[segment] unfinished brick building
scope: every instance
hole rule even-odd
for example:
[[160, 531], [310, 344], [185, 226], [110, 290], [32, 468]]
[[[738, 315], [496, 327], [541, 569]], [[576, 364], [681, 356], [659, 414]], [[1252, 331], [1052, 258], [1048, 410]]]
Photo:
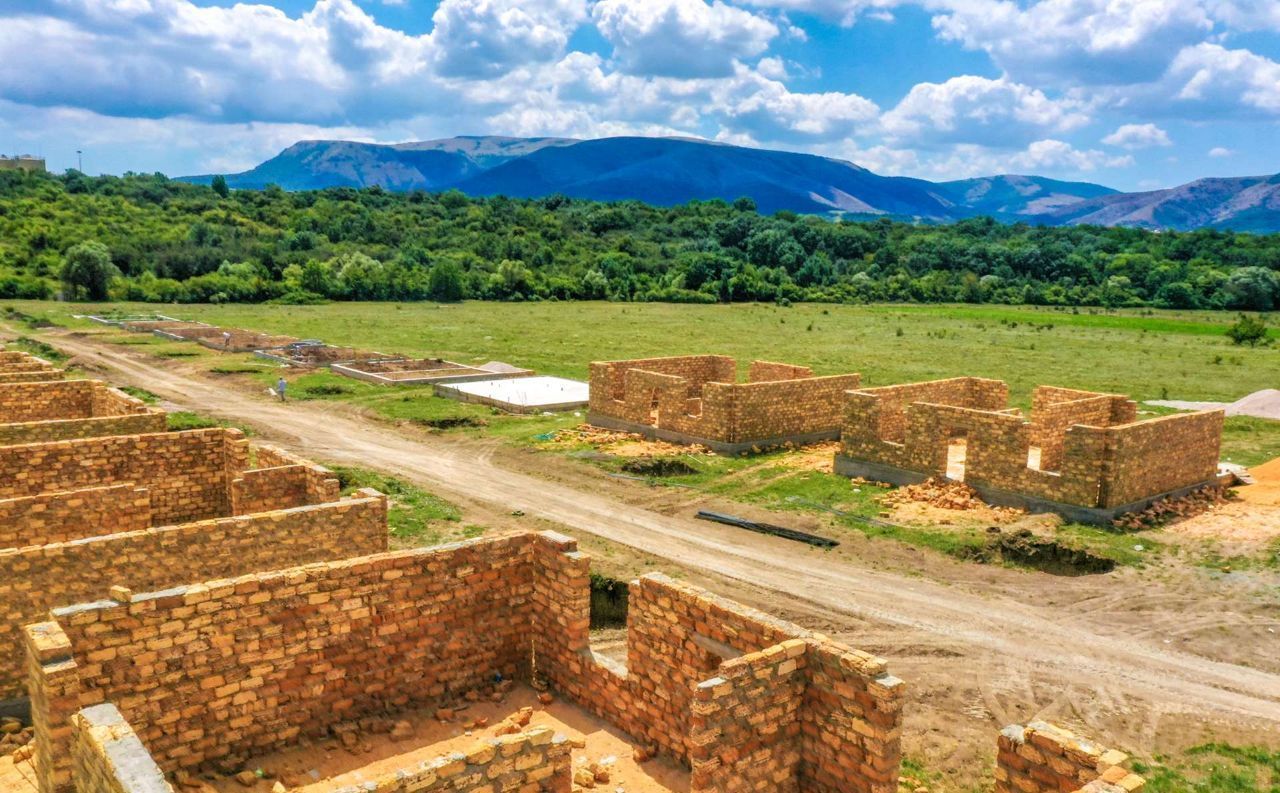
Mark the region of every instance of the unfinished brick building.
[[63, 379], [64, 373], [48, 361], [21, 351], [11, 350], [0, 350], [0, 384], [52, 381]]
[[1145, 788], [1145, 780], [1123, 767], [1128, 758], [1124, 753], [1103, 748], [1057, 727], [1040, 722], [1034, 722], [1027, 726], [1013, 725], [1004, 729], [998, 740], [995, 793], [1061, 793], [1068, 790], [1077, 793], [1134, 793]]
[[[495, 677], [530, 682], [543, 679], [556, 693], [687, 767], [689, 790], [864, 791], [886, 793], [896, 790], [903, 685], [879, 659], [660, 575], [648, 575], [631, 587], [626, 668], [600, 660], [589, 648], [589, 562], [568, 538], [548, 531], [299, 567], [147, 593], [112, 590], [93, 602], [53, 610], [51, 620], [26, 627], [37, 775], [41, 793], [88, 788], [104, 770], [91, 733], [104, 722], [127, 723], [161, 772], [206, 768], [230, 757], [251, 768], [256, 756], [367, 717], [403, 717], [418, 708], [465, 706], [467, 692], [492, 688]], [[509, 737], [442, 762], [418, 764], [362, 782], [361, 791], [452, 790], [569, 790], [568, 764], [549, 733]], [[81, 708], [108, 702], [120, 711], [94, 710], [76, 717]]]
[[978, 378], [952, 379], [856, 390], [849, 392], [841, 448], [835, 459], [836, 472], [896, 484], [919, 482], [928, 477], [947, 477], [963, 481], [992, 503], [1058, 512], [1076, 521], [1105, 523], [1126, 512], [1141, 509], [1158, 499], [1217, 482], [1223, 413], [1217, 410], [1136, 421], [1136, 404], [1127, 397], [1043, 386], [1035, 389], [1030, 419], [1007, 407], [1009, 389], [1003, 382]]
[[95, 379], [62, 381], [0, 384], [0, 445], [9, 445], [102, 436], [161, 432], [166, 429], [165, 411], [150, 407], [138, 399]]
[[[341, 500], [336, 479], [325, 469], [268, 446], [254, 449], [257, 468], [249, 468], [247, 443], [238, 431], [218, 429], [0, 448], [5, 472], [30, 464], [30, 484], [20, 487], [6, 480], [5, 494], [33, 492], [0, 500], [0, 702], [21, 698], [23, 691], [18, 633], [22, 625], [57, 606], [94, 598], [113, 585], [152, 589], [197, 580], [387, 549], [385, 498], [371, 490]], [[89, 469], [92, 486], [80, 488], [81, 476], [69, 480], [57, 472], [59, 468]]]
[[726, 356], [704, 355], [591, 363], [590, 368], [590, 403], [587, 422], [601, 427], [639, 433], [652, 438], [681, 443], [697, 443], [722, 453], [733, 454], [789, 443], [802, 443], [838, 437], [844, 416], [843, 393], [860, 385], [859, 374], [814, 377], [807, 367], [758, 361], [750, 365], [746, 384], [737, 382], [736, 361]]

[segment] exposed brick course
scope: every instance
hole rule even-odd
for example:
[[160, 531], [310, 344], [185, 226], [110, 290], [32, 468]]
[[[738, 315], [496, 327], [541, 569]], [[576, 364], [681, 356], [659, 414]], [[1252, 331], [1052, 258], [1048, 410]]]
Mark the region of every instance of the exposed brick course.
[[1040, 722], [1034, 722], [1027, 726], [1014, 725], [1004, 729], [998, 739], [995, 793], [1136, 793], [1144, 788], [1146, 781], [1122, 767], [1129, 757], [1120, 752], [1106, 749], [1060, 728]]
[[173, 793], [173, 789], [148, 754], [135, 734], [116, 708], [111, 705], [99, 705], [80, 711], [72, 717], [73, 737], [71, 751], [75, 783], [78, 793]]
[[99, 535], [146, 528], [152, 525], [150, 489], [129, 484], [121, 484], [75, 490], [43, 493], [37, 495], [0, 500], [0, 549], [61, 542]]
[[[799, 628], [659, 576], [648, 576], [631, 587], [628, 670], [609, 669], [594, 660], [586, 643], [589, 620], [588, 562], [568, 537], [548, 533], [519, 535], [319, 564], [143, 594], [115, 591], [110, 599], [53, 611], [54, 620], [26, 627], [41, 793], [68, 789], [74, 769], [65, 760], [71, 715], [88, 703], [116, 703], [162, 771], [201, 766], [227, 754], [265, 752], [353, 719], [456, 699], [496, 676], [527, 680], [534, 671], [564, 695], [697, 769], [695, 791], [748, 789], [723, 776], [745, 751], [760, 765], [748, 773], [755, 780], [775, 779], [781, 790], [889, 792], [895, 787], [902, 684], [884, 671], [884, 662]], [[736, 683], [720, 698], [700, 683], [718, 676]], [[780, 716], [779, 730], [761, 724], [757, 711]], [[778, 685], [751, 683], [767, 670]], [[538, 781], [533, 789], [564, 790]], [[549, 768], [540, 755], [530, 767]]]
[[102, 436], [163, 432], [166, 428], [165, 411], [148, 406], [140, 400], [96, 380], [60, 381], [10, 384], [0, 384], [0, 446]]
[[690, 356], [591, 363], [590, 372], [590, 403], [588, 420], [678, 440], [701, 442], [722, 451], [837, 434], [843, 415], [843, 393], [860, 385], [859, 374], [814, 377], [807, 367], [758, 361], [751, 364], [748, 383], [737, 383], [735, 361], [723, 356]]
[[31, 547], [0, 550], [0, 700], [20, 696], [23, 690], [18, 631], [23, 624], [40, 618], [52, 608], [102, 598], [115, 584], [143, 592], [214, 577], [226, 577], [306, 563], [386, 551], [388, 539], [385, 496], [369, 489], [352, 498], [322, 504], [159, 527]]
[[248, 444], [240, 430], [215, 428], [178, 432], [92, 438], [0, 447], [0, 498], [14, 498], [50, 492], [126, 483], [149, 488], [153, 518], [157, 523], [174, 523], [230, 514], [230, 481], [247, 467]]
[[1006, 408], [1007, 387], [1001, 382], [972, 377], [859, 390], [849, 392], [840, 455], [850, 460], [864, 461], [926, 476], [948, 477], [950, 444], [964, 442], [963, 481], [974, 486], [1029, 496], [1055, 503], [1094, 508], [1122, 507], [1160, 494], [1213, 481], [1217, 469], [1223, 414], [1217, 410], [1135, 422], [1136, 404], [1123, 396], [1041, 386], [1033, 396], [1033, 411], [1028, 421], [1017, 410]]

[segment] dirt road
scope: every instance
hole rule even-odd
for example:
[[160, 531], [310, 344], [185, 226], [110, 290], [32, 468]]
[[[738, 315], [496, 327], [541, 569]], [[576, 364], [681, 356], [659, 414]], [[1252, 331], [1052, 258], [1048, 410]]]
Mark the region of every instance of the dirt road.
[[[1115, 624], [1106, 604], [1150, 596], [1146, 591], [1099, 591], [1092, 603], [1052, 606], [1054, 579], [1043, 576], [1044, 597], [1012, 597], [873, 569], [813, 549], [645, 509], [591, 489], [501, 467], [486, 444], [407, 437], [386, 426], [318, 402], [280, 404], [211, 378], [186, 374], [157, 359], [93, 341], [90, 336], [63, 333], [45, 338], [86, 362], [103, 367], [112, 380], [141, 386], [181, 406], [260, 427], [262, 435], [320, 460], [373, 467], [396, 473], [464, 503], [480, 501], [505, 514], [514, 509], [670, 560], [686, 568], [735, 580], [764, 592], [784, 593], [857, 646], [860, 631], [880, 637], [894, 632], [928, 644], [929, 664], [951, 664], [955, 686], [978, 697], [972, 706], [980, 720], [1034, 717], [1023, 707], [1003, 708], [1004, 695], [1040, 703], [1037, 709], [1069, 720], [1105, 711], [1130, 743], [1154, 743], [1157, 734], [1189, 723], [1196, 734], [1256, 735], [1260, 743], [1280, 741], [1280, 674], [1211, 659], [1175, 649], [1170, 642]], [[1181, 615], [1178, 608], [1151, 610], [1150, 620], [1169, 630], [1213, 620], [1213, 613]], [[891, 656], [891, 669], [913, 682]], [[1247, 612], [1231, 619], [1251, 621]]]

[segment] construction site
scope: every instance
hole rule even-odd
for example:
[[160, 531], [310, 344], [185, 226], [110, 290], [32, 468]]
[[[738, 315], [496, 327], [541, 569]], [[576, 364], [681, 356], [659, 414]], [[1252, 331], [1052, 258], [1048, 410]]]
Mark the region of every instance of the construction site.
[[[687, 546], [661, 521], [643, 524], [691, 567], [644, 573], [627, 584], [620, 638], [606, 648], [593, 605], [594, 569], [552, 487], [507, 477], [509, 516], [484, 537], [392, 551], [387, 496], [369, 487], [345, 491], [332, 470], [231, 427], [170, 431], [165, 409], [22, 352], [2, 351], [0, 359], [0, 726], [0, 790], [22, 793], [233, 793], [381, 793], [419, 791], [787, 791], [891, 793], [930, 789], [904, 765], [904, 745], [928, 744], [911, 673], [832, 622], [790, 600], [742, 603], [682, 578], [713, 546]], [[588, 423], [635, 437], [733, 456], [821, 442], [831, 470], [861, 480], [907, 485], [938, 479], [964, 484], [989, 503], [1100, 523], [1200, 489], [1226, 487], [1238, 474], [1219, 470], [1221, 409], [1143, 419], [1128, 397], [1046, 386], [1035, 390], [1029, 417], [1010, 407], [1006, 384], [976, 377], [868, 388], [857, 373], [816, 378], [808, 367], [755, 361], [741, 383], [733, 359], [709, 355], [591, 363]], [[1081, 721], [1070, 710], [1024, 711], [1020, 721], [991, 724], [1000, 708], [990, 699], [978, 727], [985, 769], [971, 784], [1004, 793], [1133, 793], [1146, 785], [1126, 754], [1075, 732]], [[122, 328], [194, 341], [219, 351], [263, 351], [284, 366], [343, 366], [391, 381], [433, 368], [408, 358], [401, 369], [351, 348], [327, 348], [274, 335], [142, 318]], [[333, 415], [318, 423], [279, 403], [256, 411], [266, 426], [297, 429], [297, 438], [367, 438], [350, 456], [410, 458], [419, 442]], [[761, 584], [798, 554], [784, 539], [736, 537], [732, 578]], [[790, 591], [815, 607], [843, 595], [844, 561], [809, 558]], [[60, 340], [100, 377], [108, 371], [165, 385], [147, 364], [69, 336]], [[1266, 705], [1246, 702], [1205, 676], [1198, 701], [1262, 724]], [[250, 399], [188, 377], [183, 398], [242, 413]], [[483, 468], [457, 458], [440, 475], [474, 493], [487, 486]], [[1045, 649], [1070, 666], [1077, 648], [1041, 632]], [[609, 535], [585, 510], [596, 502], [580, 495], [575, 502], [589, 536]], [[1246, 686], [1260, 697], [1275, 697], [1269, 674]], [[557, 519], [545, 527], [519, 521], [528, 509]], [[348, 454], [329, 442], [327, 455], [344, 462]]]

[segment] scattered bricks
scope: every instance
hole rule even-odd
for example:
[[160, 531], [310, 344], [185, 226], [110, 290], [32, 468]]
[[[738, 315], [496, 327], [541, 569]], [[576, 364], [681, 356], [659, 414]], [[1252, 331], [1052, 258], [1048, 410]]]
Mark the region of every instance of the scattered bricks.
[[802, 442], [836, 437], [842, 422], [844, 392], [860, 386], [859, 374], [816, 377], [805, 367], [757, 361], [751, 364], [748, 383], [737, 383], [735, 361], [723, 356], [691, 356], [591, 363], [590, 374], [590, 404], [588, 423], [635, 432], [666, 440], [701, 444], [719, 452], [734, 453], [792, 442]]
[[97, 380], [63, 381], [0, 384], [0, 446], [35, 443], [105, 436], [163, 432], [166, 428], [165, 411], [148, 406], [140, 400]]
[[1142, 778], [1124, 769], [1121, 765], [1129, 758], [1121, 752], [1105, 749], [1058, 727], [1041, 722], [1034, 722], [1026, 727], [1014, 725], [1005, 728], [998, 737], [995, 793], [1115, 793], [1141, 791], [1145, 784]]

